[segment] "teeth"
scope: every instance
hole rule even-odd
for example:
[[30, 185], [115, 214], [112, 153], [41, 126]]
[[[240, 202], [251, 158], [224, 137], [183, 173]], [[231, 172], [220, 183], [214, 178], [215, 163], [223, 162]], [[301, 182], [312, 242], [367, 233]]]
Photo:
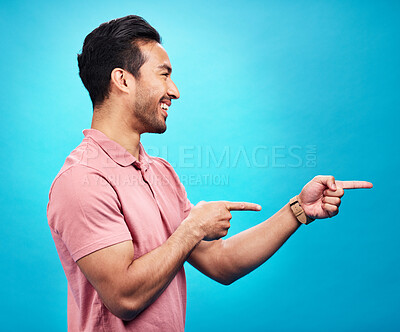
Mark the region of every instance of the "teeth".
[[169, 107], [168, 106], [167, 104], [163, 103], [161, 103], [161, 108], [167, 111]]

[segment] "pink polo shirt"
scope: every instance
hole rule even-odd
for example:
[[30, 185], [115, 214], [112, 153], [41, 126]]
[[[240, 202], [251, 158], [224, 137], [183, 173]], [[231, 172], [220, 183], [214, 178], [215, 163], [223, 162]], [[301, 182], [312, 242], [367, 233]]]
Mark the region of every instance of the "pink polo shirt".
[[96, 129], [83, 130], [85, 137], [79, 146], [70, 153], [50, 189], [47, 211], [48, 221], [57, 250], [68, 281], [68, 331], [184, 331], [186, 303], [186, 281], [183, 267], [167, 288], [156, 301], [132, 321], [126, 322], [113, 315], [103, 304], [96, 291], [84, 276], [76, 263], [82, 257], [100, 249], [128, 240], [133, 240], [135, 259], [162, 245], [188, 215], [192, 206], [188, 199], [184, 188], [171, 165], [163, 159], [149, 156], [140, 144], [139, 161], [118, 144]]

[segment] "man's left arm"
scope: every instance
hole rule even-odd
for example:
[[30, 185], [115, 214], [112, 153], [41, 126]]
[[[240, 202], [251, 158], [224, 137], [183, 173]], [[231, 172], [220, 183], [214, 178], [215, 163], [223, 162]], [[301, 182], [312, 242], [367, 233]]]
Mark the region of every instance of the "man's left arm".
[[[252, 271], [269, 259], [301, 225], [294, 214], [288, 202], [275, 214], [265, 221], [227, 239], [208, 242], [203, 240], [188, 258], [188, 262], [200, 271], [220, 283], [228, 285]], [[305, 185], [297, 199], [308, 218], [317, 219], [329, 218], [336, 215], [345, 189], [372, 188], [372, 183], [364, 181], [335, 181], [334, 176], [317, 176]]]

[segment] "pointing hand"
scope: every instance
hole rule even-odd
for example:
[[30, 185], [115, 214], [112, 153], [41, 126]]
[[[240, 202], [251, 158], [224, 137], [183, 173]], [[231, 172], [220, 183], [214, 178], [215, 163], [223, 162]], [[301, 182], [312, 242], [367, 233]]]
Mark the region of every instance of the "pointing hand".
[[333, 217], [338, 214], [338, 209], [341, 202], [341, 198], [344, 194], [344, 189], [352, 189], [371, 188], [373, 187], [372, 183], [365, 181], [343, 181], [335, 180], [333, 176], [317, 176], [304, 186], [299, 196], [299, 203], [308, 217], [315, 219], [321, 219]]
[[188, 217], [192, 222], [193, 226], [199, 229], [202, 235], [203, 240], [211, 241], [226, 236], [230, 227], [230, 220], [232, 217], [230, 211], [260, 211], [262, 207], [257, 204], [245, 202], [231, 202], [227, 201], [207, 202], [202, 201], [193, 207]]

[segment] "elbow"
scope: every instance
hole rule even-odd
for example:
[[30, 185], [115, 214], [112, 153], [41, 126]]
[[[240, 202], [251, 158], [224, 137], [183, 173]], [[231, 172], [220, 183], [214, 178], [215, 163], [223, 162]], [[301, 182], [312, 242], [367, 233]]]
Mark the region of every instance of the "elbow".
[[228, 286], [235, 282], [238, 278], [230, 277], [231, 278], [226, 278], [218, 280], [218, 282], [222, 284], [223, 285]]
[[229, 286], [230, 285], [243, 276], [240, 272], [241, 271], [227, 264], [219, 264], [219, 268], [220, 267], [217, 271], [214, 271], [214, 277], [213, 279], [223, 285]]
[[214, 280], [223, 285], [228, 286], [235, 282], [235, 281], [239, 279], [239, 278], [232, 274], [233, 275], [221, 275], [215, 278], [213, 278]]
[[143, 307], [139, 305], [134, 301], [130, 299], [123, 298], [119, 298], [113, 305], [105, 305], [110, 312], [114, 315], [122, 320], [126, 321], [130, 321], [136, 318], [140, 313], [143, 309]]
[[124, 321], [130, 321], [134, 319], [139, 315], [140, 311], [138, 310], [127, 309], [123, 309], [121, 310], [115, 314], [114, 315]]
[[223, 280], [218, 280], [219, 283], [223, 285], [227, 286], [231, 285], [234, 281], [230, 280], [225, 280], [225, 279]]

